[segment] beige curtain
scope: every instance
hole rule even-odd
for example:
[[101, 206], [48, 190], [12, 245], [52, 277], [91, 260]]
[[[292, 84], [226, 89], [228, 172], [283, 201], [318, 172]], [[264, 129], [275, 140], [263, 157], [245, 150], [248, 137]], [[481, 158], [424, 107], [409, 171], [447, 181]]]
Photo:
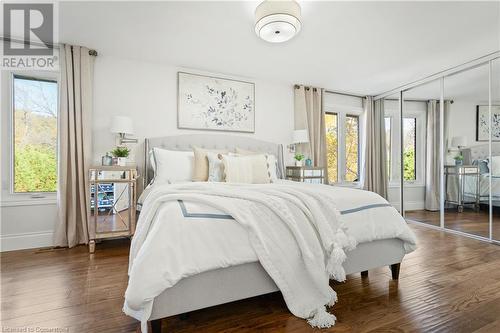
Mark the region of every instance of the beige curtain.
[[88, 243], [89, 237], [88, 223], [89, 217], [89, 190], [87, 172], [90, 165], [92, 156], [91, 145], [91, 119], [93, 98], [92, 94], [93, 86], [93, 72], [94, 56], [89, 55], [90, 50], [81, 46], [62, 45], [60, 51], [60, 82], [59, 105], [59, 166], [58, 189], [58, 222], [55, 233], [55, 245], [72, 247], [79, 244]]
[[[440, 165], [441, 161], [440, 150], [440, 103], [436, 100], [428, 100], [427, 105], [426, 142], [426, 157], [425, 180], [425, 210], [438, 211], [440, 208]], [[443, 132], [445, 150], [447, 149], [448, 131], [447, 125], [448, 123], [449, 101], [445, 101], [444, 106], [444, 134]]]
[[312, 160], [314, 166], [325, 167], [325, 179], [328, 179], [327, 170], [327, 152], [325, 126], [325, 121], [323, 109], [323, 89], [296, 85], [294, 91], [294, 110], [295, 130], [307, 129], [309, 134], [309, 143], [301, 145], [298, 150]]
[[382, 100], [373, 101], [373, 97], [369, 96], [364, 99], [364, 104], [366, 120], [366, 130], [363, 175], [362, 179], [363, 183], [363, 189], [378, 193], [382, 197], [387, 198], [388, 179], [387, 170], [386, 141], [385, 132], [384, 101]]

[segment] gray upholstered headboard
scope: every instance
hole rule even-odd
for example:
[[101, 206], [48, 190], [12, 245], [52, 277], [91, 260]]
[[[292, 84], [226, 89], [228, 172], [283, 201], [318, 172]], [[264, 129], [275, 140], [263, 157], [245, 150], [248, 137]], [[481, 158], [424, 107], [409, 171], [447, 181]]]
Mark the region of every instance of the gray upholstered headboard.
[[[472, 161], [479, 159], [484, 160], [489, 158], [489, 145], [486, 143], [467, 148], [462, 150], [464, 157], [465, 163], [468, 164], [472, 163]], [[492, 142], [492, 156], [500, 156], [500, 142]]]
[[278, 177], [284, 178], [283, 145], [259, 140], [250, 137], [215, 134], [183, 134], [185, 135], [170, 136], [145, 139], [144, 170], [144, 186], [148, 185], [154, 175], [150, 164], [149, 153], [151, 149], [155, 147], [172, 150], [187, 151], [191, 150], [193, 146], [210, 149], [226, 149], [233, 152], [237, 147], [248, 150], [275, 155], [278, 160]]

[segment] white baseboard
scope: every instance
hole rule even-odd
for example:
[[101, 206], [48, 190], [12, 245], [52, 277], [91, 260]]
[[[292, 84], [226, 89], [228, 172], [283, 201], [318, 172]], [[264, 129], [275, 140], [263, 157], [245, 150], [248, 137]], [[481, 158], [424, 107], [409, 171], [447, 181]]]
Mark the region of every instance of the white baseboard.
[[48, 247], [53, 246], [53, 231], [43, 231], [37, 232], [5, 235], [0, 235], [0, 252], [9, 251], [37, 248]]
[[[422, 210], [425, 208], [425, 204], [424, 201], [407, 201], [409, 202], [404, 202], [404, 206], [405, 210]], [[390, 202], [391, 205], [397, 209], [399, 209], [399, 202]]]

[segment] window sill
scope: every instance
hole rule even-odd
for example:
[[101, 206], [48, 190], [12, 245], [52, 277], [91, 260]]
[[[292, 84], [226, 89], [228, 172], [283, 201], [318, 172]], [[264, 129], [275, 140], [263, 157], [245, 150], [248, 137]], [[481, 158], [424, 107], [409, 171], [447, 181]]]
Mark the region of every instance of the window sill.
[[[404, 184], [404, 188], [416, 188], [425, 187], [425, 184], [421, 183], [417, 182], [419, 183], [406, 183]], [[398, 183], [393, 183], [389, 184], [388, 188], [400, 188], [400, 184]]]
[[30, 206], [51, 205], [57, 205], [57, 198], [56, 194], [52, 193], [43, 194], [43, 195], [43, 197], [38, 197], [37, 198], [38, 194], [32, 194], [36, 196], [36, 197], [21, 195], [23, 194], [17, 194], [4, 195], [4, 197], [10, 197], [1, 201], [0, 202], [0, 207]]

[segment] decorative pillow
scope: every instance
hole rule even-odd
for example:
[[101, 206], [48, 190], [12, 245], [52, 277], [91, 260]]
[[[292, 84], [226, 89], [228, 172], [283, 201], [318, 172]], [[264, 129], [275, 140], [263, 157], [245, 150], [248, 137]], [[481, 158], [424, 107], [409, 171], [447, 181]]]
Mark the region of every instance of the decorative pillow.
[[475, 165], [476, 165], [480, 168], [479, 169], [480, 174], [485, 174], [489, 173], [488, 160], [474, 160], [472, 164]]
[[225, 181], [231, 183], [252, 183], [257, 184], [270, 183], [270, 179], [265, 155], [233, 156], [223, 155], [223, 158]]
[[[265, 154], [267, 165], [268, 172], [271, 182], [275, 182], [278, 178], [277, 173], [278, 164], [276, 156], [271, 154]], [[243, 155], [258, 155], [262, 153], [260, 153], [236, 147], [236, 154]]]
[[153, 153], [155, 169], [155, 176], [153, 182], [156, 183], [168, 183], [184, 181], [191, 181], [193, 172], [194, 156], [193, 151], [175, 151], [157, 148], [153, 148]]
[[194, 157], [194, 165], [193, 176], [192, 181], [207, 181], [208, 179], [209, 166], [207, 156], [208, 152], [216, 153], [220, 153], [222, 154], [227, 153], [227, 150], [210, 150], [197, 147], [193, 147]]
[[500, 176], [500, 156], [492, 156], [491, 161], [489, 165], [489, 170], [492, 176]]
[[221, 154], [214, 153], [210, 152], [208, 152], [206, 156], [207, 156], [208, 162], [208, 181], [211, 182], [223, 182], [224, 180], [224, 165], [222, 159], [223, 158]]

